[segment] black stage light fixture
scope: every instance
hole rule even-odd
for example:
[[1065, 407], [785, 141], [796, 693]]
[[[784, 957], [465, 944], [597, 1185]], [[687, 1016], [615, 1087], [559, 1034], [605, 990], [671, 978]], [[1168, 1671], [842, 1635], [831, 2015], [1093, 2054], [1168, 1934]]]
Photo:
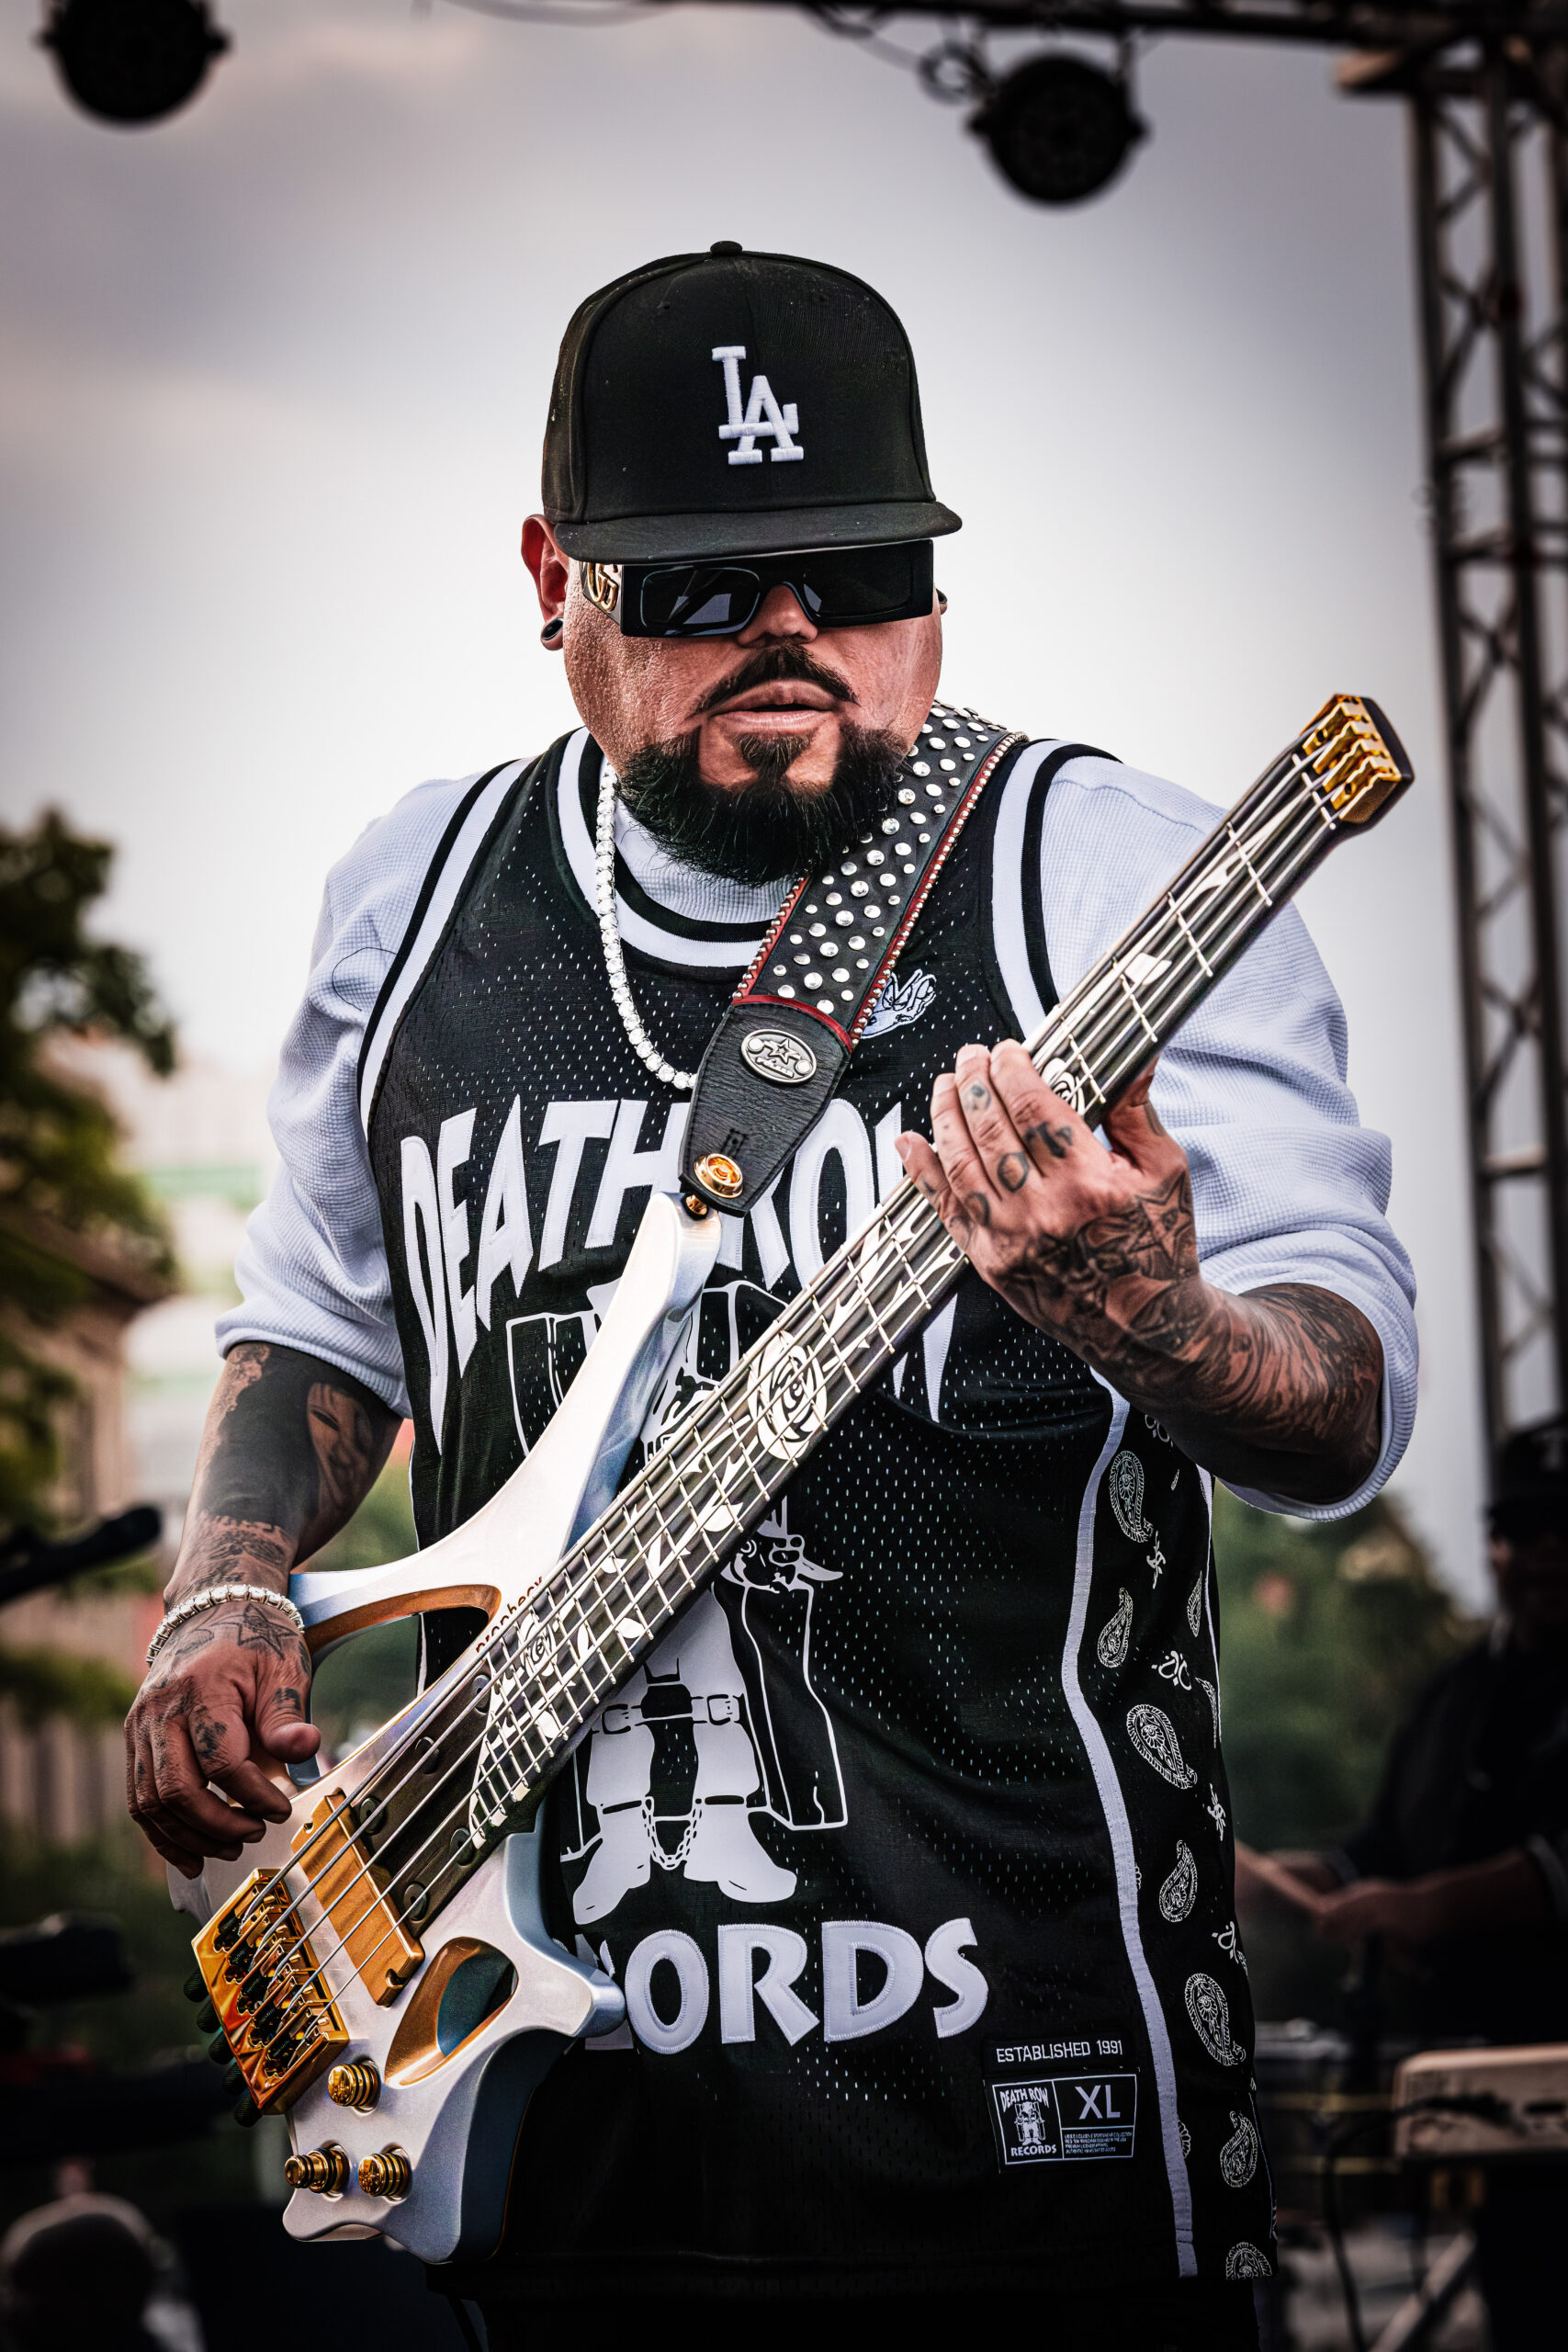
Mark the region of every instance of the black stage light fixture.
[[51, 51], [68, 93], [84, 110], [105, 121], [126, 126], [155, 122], [176, 111], [194, 96], [205, 80], [212, 60], [231, 47], [229, 37], [213, 21], [205, 0], [53, 0], [39, 41]]
[[1121, 170], [1132, 147], [1146, 134], [1146, 128], [1132, 111], [1124, 82], [1071, 53], [1051, 52], [1027, 61], [998, 85], [968, 126], [986, 141], [1000, 171], [1021, 194], [1041, 204], [1066, 205], [1082, 201], [1107, 187]]

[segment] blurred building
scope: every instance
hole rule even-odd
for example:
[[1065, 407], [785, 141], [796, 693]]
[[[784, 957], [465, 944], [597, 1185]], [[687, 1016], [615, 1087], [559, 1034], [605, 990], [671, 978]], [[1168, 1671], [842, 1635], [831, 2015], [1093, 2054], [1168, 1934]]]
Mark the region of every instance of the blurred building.
[[[164, 1512], [164, 1567], [173, 1559], [189, 1492], [205, 1413], [219, 1372], [212, 1322], [233, 1295], [232, 1261], [245, 1216], [265, 1191], [275, 1156], [265, 1115], [268, 1073], [240, 1073], [196, 1059], [161, 1081], [126, 1050], [82, 1045], [61, 1054], [73, 1078], [104, 1094], [118, 1114], [125, 1138], [124, 1158], [168, 1209], [180, 1270], [175, 1291], [78, 1236], [51, 1234], [46, 1246], [68, 1253], [92, 1284], [87, 1301], [35, 1346], [71, 1375], [78, 1392], [64, 1412], [64, 1470], [54, 1508], [65, 1526], [82, 1525], [138, 1502], [154, 1502]], [[45, 1591], [10, 1604], [0, 1620], [0, 1639], [11, 1656], [57, 1662], [39, 1666], [35, 1692], [0, 1701], [0, 1815], [50, 1842], [75, 1843], [123, 1816], [122, 1741], [107, 1693], [112, 1677], [133, 1689], [143, 1674], [145, 1648], [162, 1608], [157, 1592], [118, 1589], [73, 1598]], [[51, 1707], [49, 1690], [58, 1685], [62, 1702]]]

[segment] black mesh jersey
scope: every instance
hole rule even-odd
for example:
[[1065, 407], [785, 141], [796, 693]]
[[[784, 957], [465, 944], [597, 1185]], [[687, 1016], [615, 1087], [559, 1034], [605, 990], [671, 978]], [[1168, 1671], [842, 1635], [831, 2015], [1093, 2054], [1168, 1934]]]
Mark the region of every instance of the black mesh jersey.
[[[606, 2044], [570, 2051], [536, 2094], [521, 2138], [501, 2267], [524, 2291], [590, 2276], [600, 2290], [878, 2287], [963, 2278], [1000, 2288], [1259, 2274], [1271, 2257], [1271, 2203], [1250, 2087], [1251, 2006], [1234, 1914], [1205, 1480], [1166, 1435], [974, 1278], [795, 1474], [774, 1510], [602, 1713], [553, 1795], [554, 1931], [623, 1984], [629, 2023]], [[684, 1102], [650, 1078], [624, 1037], [588, 900], [600, 753], [579, 733], [534, 765], [484, 778], [455, 818], [366, 1043], [368, 1129], [416, 1427], [412, 1485], [423, 1542], [479, 1508], [536, 1441], [594, 1337], [651, 1187], [674, 1188]], [[1020, 879], [1051, 763], [1036, 743], [998, 770], [940, 876], [835, 1101], [766, 1200], [726, 1238], [642, 1438], [646, 1448], [696, 1389], [717, 1380], [901, 1172], [892, 1145], [964, 1042], [1021, 1033], [1051, 989]], [[677, 1067], [694, 1068], [736, 981], [751, 927], [682, 923], [644, 900], [623, 868], [629, 978], [647, 1029]]]

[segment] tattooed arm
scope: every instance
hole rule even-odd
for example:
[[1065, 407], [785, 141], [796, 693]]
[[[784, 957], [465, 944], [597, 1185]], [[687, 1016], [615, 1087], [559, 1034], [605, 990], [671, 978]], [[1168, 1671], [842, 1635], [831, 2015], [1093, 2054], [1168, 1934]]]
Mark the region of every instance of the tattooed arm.
[[[243, 1342], [229, 1353], [208, 1418], [176, 1566], [164, 1597], [169, 1607], [220, 1584], [244, 1583], [285, 1593], [294, 1560], [312, 1555], [345, 1522], [370, 1487], [389, 1453], [398, 1419], [373, 1393], [333, 1366], [285, 1347]], [[255, 1756], [293, 1763], [315, 1753], [320, 1735], [304, 1718], [310, 1668], [305, 1644], [277, 1611], [258, 1601], [238, 1601], [205, 1611], [178, 1629], [157, 1656], [126, 1724], [130, 1813], [159, 1852], [186, 1876], [197, 1876], [208, 1853], [232, 1859], [288, 1805]]]
[[1204, 1282], [1199, 1269], [1188, 1161], [1148, 1102], [1151, 1069], [1105, 1119], [1106, 1152], [1079, 1116], [1043, 1084], [1021, 1045], [1010, 1041], [994, 1049], [966, 1046], [932, 1091], [933, 1148], [910, 1134], [897, 1139], [902, 1160], [979, 1273], [1028, 1320], [1059, 1337], [1135, 1407], [1156, 1415], [1190, 1456], [1231, 1484], [1311, 1504], [1328, 1503], [1355, 1491], [1378, 1459], [1382, 1351], [1377, 1334], [1357, 1307], [1311, 1284], [1274, 1284], [1235, 1296]]

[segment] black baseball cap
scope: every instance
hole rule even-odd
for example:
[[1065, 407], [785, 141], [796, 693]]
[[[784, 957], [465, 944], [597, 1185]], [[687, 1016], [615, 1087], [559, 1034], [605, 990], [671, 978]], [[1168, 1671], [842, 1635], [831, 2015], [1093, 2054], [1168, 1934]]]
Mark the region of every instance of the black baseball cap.
[[570, 557], [604, 562], [639, 562], [832, 548], [931, 537], [959, 529], [961, 518], [931, 496], [914, 363], [905, 329], [888, 303], [863, 281], [831, 266], [721, 242], [705, 253], [665, 257], [627, 274], [587, 299], [572, 317], [560, 350], [545, 442], [542, 509]]

